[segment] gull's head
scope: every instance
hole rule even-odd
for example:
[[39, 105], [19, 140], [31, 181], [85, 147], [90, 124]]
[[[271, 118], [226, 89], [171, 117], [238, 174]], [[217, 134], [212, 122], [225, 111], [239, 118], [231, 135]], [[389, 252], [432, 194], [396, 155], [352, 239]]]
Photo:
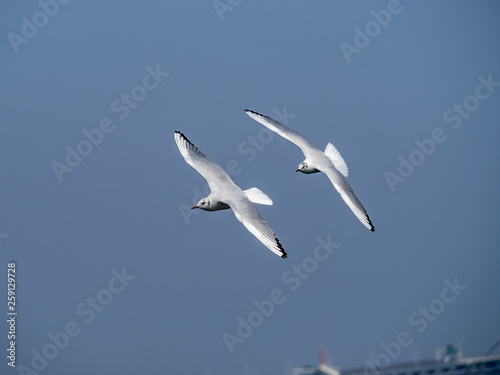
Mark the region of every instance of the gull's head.
[[300, 172], [308, 174], [315, 173], [319, 172], [319, 170], [313, 167], [309, 166], [307, 162], [305, 161], [301, 163], [300, 163], [296, 172]]
[[221, 210], [230, 209], [229, 205], [220, 201], [213, 197], [209, 196], [202, 199], [194, 206], [193, 205], [192, 209], [198, 208], [202, 209], [206, 211], [216, 211]]
[[201, 199], [196, 205], [191, 208], [193, 209], [198, 208], [206, 210], [210, 207], [210, 201], [206, 197], [202, 199]]
[[307, 167], [307, 163], [303, 162], [301, 163], [300, 163], [297, 170], [295, 171], [298, 172], [304, 172], [305, 169], [306, 171]]

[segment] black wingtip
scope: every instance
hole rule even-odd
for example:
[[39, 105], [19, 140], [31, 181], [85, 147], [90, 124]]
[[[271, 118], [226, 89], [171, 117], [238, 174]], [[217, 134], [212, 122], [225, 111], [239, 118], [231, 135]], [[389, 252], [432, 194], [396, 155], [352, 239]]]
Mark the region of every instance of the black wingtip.
[[245, 110], [245, 112], [250, 113], [257, 116], [264, 118], [270, 121], [276, 121], [274, 120], [270, 117], [266, 115], [256, 112], [252, 110]]
[[371, 228], [370, 229], [371, 232], [375, 232], [375, 229], [371, 221], [371, 220], [367, 214], [366, 217], [368, 221]]
[[178, 134], [182, 137], [180, 138], [187, 139], [183, 133], [177, 130], [176, 131], [175, 129], [174, 134]]
[[186, 136], [184, 135], [185, 134], [177, 130], [174, 131], [175, 134], [179, 134], [181, 137], [186, 138]]
[[183, 139], [186, 141], [192, 146], [196, 147], [182, 132], [176, 130], [174, 133], [179, 134], [182, 138]]
[[275, 235], [275, 239], [278, 247], [281, 251], [282, 252], [281, 257], [281, 258], [285, 259], [287, 258], [287, 254], [280, 242], [278, 238]]

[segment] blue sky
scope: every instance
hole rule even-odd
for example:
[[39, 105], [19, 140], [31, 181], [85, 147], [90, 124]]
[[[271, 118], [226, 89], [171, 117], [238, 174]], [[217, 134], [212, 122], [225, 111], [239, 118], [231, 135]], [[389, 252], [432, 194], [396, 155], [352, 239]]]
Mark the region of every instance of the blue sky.
[[[436, 347], [456, 342], [467, 356], [483, 355], [500, 336], [498, 194], [500, 100], [499, 5], [496, 1], [444, 1], [429, 3], [405, 1], [308, 2], [262, 1], [103, 3], [95, 1], [8, 2], [1, 6], [0, 162], [2, 173], [0, 233], [0, 275], [7, 298], [7, 263], [16, 261], [17, 281], [16, 370], [1, 362], [2, 374], [20, 373], [20, 365], [42, 374], [105, 372], [127, 374], [151, 372], [209, 374], [287, 374], [293, 366], [316, 363], [318, 347], [325, 346], [330, 364], [343, 368], [359, 367], [382, 358], [383, 348], [406, 332], [411, 341], [390, 363], [432, 358]], [[181, 131], [208, 156], [225, 168], [232, 159], [239, 168], [232, 178], [242, 188], [258, 187], [273, 199], [274, 206], [258, 206], [290, 256], [284, 261], [265, 248], [228, 212], [181, 214], [203, 190], [206, 182], [184, 162], [173, 141], [174, 130]], [[278, 136], [266, 138], [262, 126], [243, 113], [246, 108], [271, 116], [287, 113], [288, 125], [322, 149], [331, 141], [342, 154], [350, 170], [349, 180], [377, 229], [373, 234], [360, 224], [324, 176], [294, 173], [303, 156], [297, 148]], [[313, 258], [322, 241], [338, 244], [325, 260]], [[246, 338], [238, 337], [238, 326], [252, 316], [256, 325]], [[274, 301], [268, 317], [257, 311], [264, 300]], [[9, 347], [6, 318], [0, 328], [2, 346]], [[230, 349], [224, 340], [225, 332], [241, 339]], [[294, 266], [308, 269], [300, 278]]]

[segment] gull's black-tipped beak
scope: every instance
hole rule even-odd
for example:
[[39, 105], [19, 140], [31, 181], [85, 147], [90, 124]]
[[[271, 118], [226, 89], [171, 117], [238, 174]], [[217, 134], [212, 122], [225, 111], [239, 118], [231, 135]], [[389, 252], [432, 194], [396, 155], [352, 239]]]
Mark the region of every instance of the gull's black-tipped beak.
[[199, 208], [199, 206], [194, 206], [190, 209], [194, 209]]
[[297, 169], [296, 172], [299, 172], [300, 170], [301, 169]]

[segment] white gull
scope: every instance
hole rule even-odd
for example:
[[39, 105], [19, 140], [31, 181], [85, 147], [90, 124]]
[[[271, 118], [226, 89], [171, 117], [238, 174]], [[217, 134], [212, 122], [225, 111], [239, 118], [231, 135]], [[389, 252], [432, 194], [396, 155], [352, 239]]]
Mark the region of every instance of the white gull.
[[287, 254], [280, 242], [260, 213], [254, 203], [269, 205], [273, 204], [272, 200], [265, 194], [255, 187], [250, 189], [244, 190], [240, 188], [232, 181], [230, 177], [221, 167], [206, 156], [179, 131], [175, 131], [174, 136], [175, 142], [186, 162], [202, 176], [208, 184], [211, 191], [209, 196], [200, 200], [193, 208], [199, 208], [208, 211], [215, 211], [231, 208], [237, 218], [257, 239], [274, 253], [282, 258], [286, 258]]
[[363, 225], [372, 231], [376, 231], [365, 209], [360, 201], [356, 196], [347, 180], [348, 172], [348, 168], [343, 158], [334, 146], [329, 142], [324, 152], [313, 146], [307, 139], [273, 119], [269, 117], [250, 110], [244, 110], [249, 116], [269, 129], [286, 139], [300, 148], [306, 158], [303, 162], [299, 164], [297, 171], [308, 174], [320, 172], [325, 173], [348, 206]]

